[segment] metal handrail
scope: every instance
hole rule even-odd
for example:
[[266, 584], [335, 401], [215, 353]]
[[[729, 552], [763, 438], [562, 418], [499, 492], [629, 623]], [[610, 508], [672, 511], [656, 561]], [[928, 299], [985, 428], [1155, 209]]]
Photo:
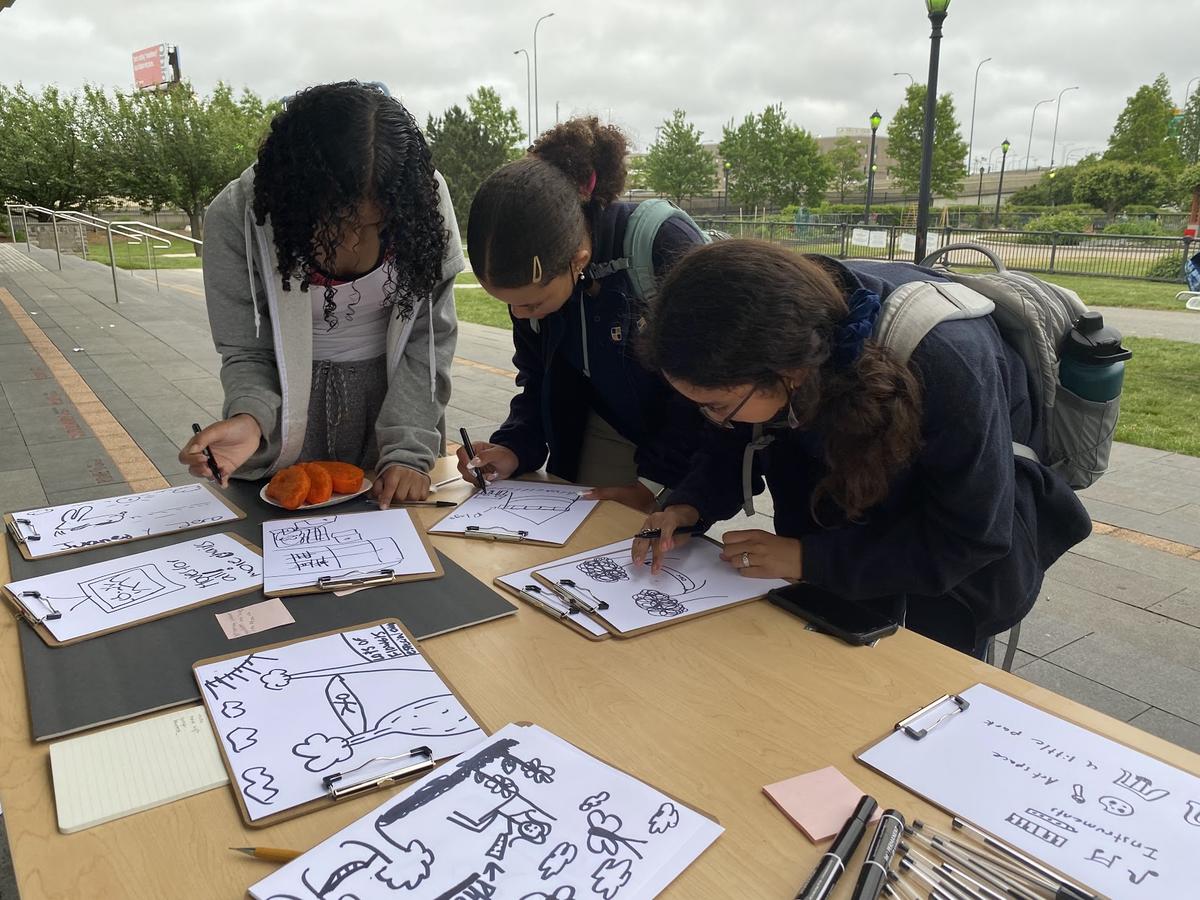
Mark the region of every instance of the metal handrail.
[[112, 236], [114, 232], [146, 244], [148, 261], [155, 277], [156, 289], [161, 290], [153, 249], [165, 249], [172, 246], [171, 240], [164, 235], [202, 246], [203, 241], [186, 235], [136, 220], [112, 221], [83, 212], [70, 210], [60, 211], [29, 204], [17, 204], [5, 202], [11, 233], [15, 240], [13, 209], [20, 211], [26, 236], [27, 254], [31, 255], [31, 246], [27, 215], [28, 211], [50, 216], [54, 233], [57, 264], [60, 272], [62, 268], [58, 228], [58, 219], [105, 231], [107, 240], [114, 291], [114, 300], [119, 303], [119, 287], [116, 273], [117, 269]]

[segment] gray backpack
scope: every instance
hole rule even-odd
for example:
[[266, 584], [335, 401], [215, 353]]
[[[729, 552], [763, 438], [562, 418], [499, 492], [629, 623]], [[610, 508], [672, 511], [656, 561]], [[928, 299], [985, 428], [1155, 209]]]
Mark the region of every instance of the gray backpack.
[[657, 281], [653, 267], [653, 246], [660, 227], [672, 218], [681, 219], [699, 231], [706, 243], [729, 238], [724, 232], [700, 229], [688, 213], [667, 199], [650, 199], [639, 202], [626, 223], [621, 256], [604, 263], [592, 264], [587, 271], [597, 280], [622, 270], [627, 272], [634, 295], [639, 301], [648, 302], [657, 295]]
[[1041, 462], [1061, 475], [1076, 491], [1090, 486], [1106, 471], [1118, 417], [1120, 397], [1104, 403], [1082, 399], [1062, 386], [1059, 379], [1059, 350], [1068, 332], [1087, 308], [1075, 292], [1041, 280], [1029, 274], [1010, 271], [986, 248], [973, 244], [954, 244], [943, 247], [923, 259], [919, 265], [929, 266], [940, 257], [954, 250], [974, 250], [986, 256], [996, 267], [997, 272], [977, 275], [943, 272], [950, 282], [913, 282], [901, 286], [885, 299], [873, 336], [906, 363], [926, 333], [942, 321], [992, 316], [1003, 338], [1020, 353], [1030, 373], [1031, 401], [1041, 408], [1045, 442], [1044, 460], [1033, 448], [1014, 442], [1014, 455]]

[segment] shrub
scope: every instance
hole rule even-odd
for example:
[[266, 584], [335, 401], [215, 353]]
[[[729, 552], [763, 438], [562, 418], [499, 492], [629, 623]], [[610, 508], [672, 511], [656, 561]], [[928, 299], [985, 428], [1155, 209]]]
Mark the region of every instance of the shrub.
[[1147, 236], [1164, 235], [1164, 229], [1155, 221], [1147, 219], [1134, 219], [1121, 222], [1115, 222], [1105, 226], [1103, 230], [1105, 234]]
[[1085, 231], [1091, 224], [1088, 218], [1078, 213], [1061, 211], [1042, 215], [1029, 221], [1023, 228], [1026, 233], [1017, 239], [1022, 243], [1046, 243], [1044, 236], [1033, 232], [1060, 232], [1057, 244], [1067, 246], [1077, 245], [1082, 242], [1077, 233]]
[[1164, 255], [1151, 266], [1146, 277], [1176, 281], [1183, 281], [1182, 268], [1184, 261], [1183, 251]]

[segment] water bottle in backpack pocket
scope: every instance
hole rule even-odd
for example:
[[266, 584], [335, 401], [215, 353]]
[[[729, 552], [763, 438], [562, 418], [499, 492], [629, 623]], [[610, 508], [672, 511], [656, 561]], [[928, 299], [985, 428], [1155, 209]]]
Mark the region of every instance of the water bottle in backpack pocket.
[[1069, 482], [1093, 483], [1107, 469], [1112, 441], [1117, 426], [1125, 363], [1133, 354], [1121, 345], [1121, 333], [1105, 325], [1101, 313], [1089, 311], [1080, 316], [1065, 337], [1059, 351], [1059, 382], [1054, 413], [1047, 438], [1051, 460], [1070, 460], [1071, 471], [1066, 473]]

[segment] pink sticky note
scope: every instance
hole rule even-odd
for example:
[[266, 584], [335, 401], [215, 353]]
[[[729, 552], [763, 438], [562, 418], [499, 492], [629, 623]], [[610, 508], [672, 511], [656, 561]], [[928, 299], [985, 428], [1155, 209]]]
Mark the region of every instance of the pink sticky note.
[[[854, 810], [864, 793], [843, 775], [837, 768], [831, 766], [765, 786], [762, 790], [782, 812], [816, 844], [835, 836]], [[875, 822], [881, 814], [877, 808], [870, 821]]]
[[295, 620], [279, 598], [273, 598], [262, 602], [238, 609], [216, 614], [216, 619], [228, 639], [232, 639], [256, 633], [284, 625], [292, 624]]

